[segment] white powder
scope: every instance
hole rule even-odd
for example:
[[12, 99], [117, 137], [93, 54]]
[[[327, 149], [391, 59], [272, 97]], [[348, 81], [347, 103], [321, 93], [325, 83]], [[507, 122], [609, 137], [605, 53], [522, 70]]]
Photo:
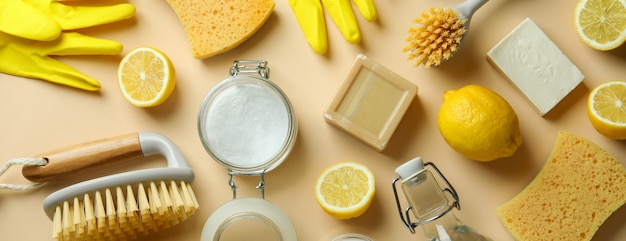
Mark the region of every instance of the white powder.
[[215, 97], [204, 120], [207, 141], [215, 155], [223, 161], [239, 167], [253, 167], [266, 163], [281, 151], [289, 136], [290, 122], [288, 109], [280, 94], [267, 89], [259, 84], [249, 84], [234, 85], [226, 88]]

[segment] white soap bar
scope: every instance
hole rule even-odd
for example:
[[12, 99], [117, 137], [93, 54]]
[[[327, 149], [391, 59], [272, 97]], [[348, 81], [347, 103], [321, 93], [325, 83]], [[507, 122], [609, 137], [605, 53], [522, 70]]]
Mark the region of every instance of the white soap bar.
[[541, 116], [547, 113], [578, 85], [582, 82], [584, 76], [581, 72], [531, 19], [526, 18], [514, 29], [487, 53], [487, 59], [507, 77], [514, 86], [530, 101]]

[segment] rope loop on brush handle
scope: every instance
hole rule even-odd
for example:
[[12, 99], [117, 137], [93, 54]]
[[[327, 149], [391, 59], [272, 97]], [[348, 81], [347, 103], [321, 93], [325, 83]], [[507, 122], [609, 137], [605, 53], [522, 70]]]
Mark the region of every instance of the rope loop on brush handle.
[[[11, 160], [10, 160], [3, 165], [0, 169], [0, 176], [2, 176], [10, 167], [14, 165], [33, 166], [45, 166], [49, 161], [44, 158], [16, 158]], [[41, 186], [45, 184], [45, 181], [40, 183], [27, 184], [23, 185], [13, 184], [0, 183], [0, 189], [21, 190], [28, 190], [36, 188]]]

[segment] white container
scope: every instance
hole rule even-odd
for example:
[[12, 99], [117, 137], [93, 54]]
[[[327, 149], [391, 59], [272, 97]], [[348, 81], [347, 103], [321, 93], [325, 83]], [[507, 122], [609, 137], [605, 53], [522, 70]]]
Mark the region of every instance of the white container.
[[218, 162], [232, 172], [239, 174], [257, 174], [270, 171], [282, 163], [291, 151], [297, 136], [297, 123], [294, 111], [289, 100], [280, 88], [268, 79], [260, 76], [237, 74], [217, 84], [205, 97], [200, 108], [198, 119], [198, 128], [201, 141], [208, 153]]
[[[272, 240], [297, 241], [295, 230], [288, 217], [280, 208], [264, 199], [264, 175], [282, 163], [290, 153], [296, 140], [298, 127], [294, 111], [290, 102], [282, 90], [268, 79], [269, 68], [266, 61], [235, 61], [230, 72], [230, 77], [222, 81], [209, 91], [201, 105], [198, 117], [198, 130], [202, 144], [211, 157], [227, 169], [230, 177], [228, 182], [233, 192], [233, 199], [216, 209], [203, 226], [201, 241], [234, 240], [249, 239], [242, 236], [251, 237], [256, 240], [262, 238]], [[250, 197], [237, 199], [236, 191], [237, 187], [232, 179], [237, 175], [260, 175], [261, 180], [257, 188], [261, 193], [262, 198]]]

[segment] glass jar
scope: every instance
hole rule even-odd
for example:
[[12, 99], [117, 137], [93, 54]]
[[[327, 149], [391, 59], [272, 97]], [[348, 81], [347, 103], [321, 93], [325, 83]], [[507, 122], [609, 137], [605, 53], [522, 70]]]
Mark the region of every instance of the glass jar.
[[290, 152], [295, 142], [298, 128], [296, 118], [290, 101], [281, 89], [269, 79], [269, 69], [266, 61], [239, 60], [235, 61], [230, 71], [230, 77], [222, 81], [212, 88], [202, 102], [198, 118], [198, 130], [202, 144], [212, 158], [228, 169], [231, 173], [247, 175], [267, 172], [280, 165]]
[[[278, 166], [287, 158], [295, 143], [298, 128], [296, 118], [290, 101], [281, 89], [269, 79], [269, 69], [265, 60], [239, 60], [234, 62], [230, 70], [230, 77], [222, 81], [210, 90], [202, 102], [198, 116], [198, 131], [204, 148], [212, 158], [227, 169], [229, 176], [228, 182], [233, 194], [233, 199], [216, 209], [206, 222], [202, 232], [201, 240], [206, 241], [254, 239], [258, 240], [297, 241], [295, 230], [288, 217], [280, 208], [264, 199], [265, 174]], [[259, 176], [261, 180], [256, 188], [261, 192], [261, 198], [250, 197], [237, 198], [237, 188], [233, 177], [238, 175]], [[245, 239], [240, 235], [250, 235]]]

